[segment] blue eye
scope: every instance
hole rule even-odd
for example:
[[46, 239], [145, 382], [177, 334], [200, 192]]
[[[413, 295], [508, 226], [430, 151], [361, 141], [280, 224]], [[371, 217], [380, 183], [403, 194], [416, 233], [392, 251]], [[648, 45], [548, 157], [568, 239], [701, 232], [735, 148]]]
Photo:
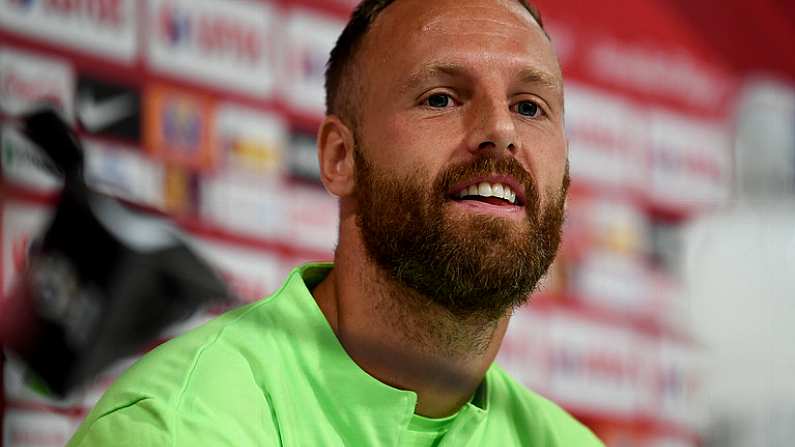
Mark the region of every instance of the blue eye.
[[427, 105], [434, 108], [444, 108], [450, 106], [451, 99], [449, 95], [443, 94], [434, 94], [429, 96], [426, 100]]
[[524, 116], [532, 117], [536, 117], [540, 115], [541, 111], [540, 107], [535, 103], [528, 101], [524, 101], [517, 104], [516, 108], [516, 112]]

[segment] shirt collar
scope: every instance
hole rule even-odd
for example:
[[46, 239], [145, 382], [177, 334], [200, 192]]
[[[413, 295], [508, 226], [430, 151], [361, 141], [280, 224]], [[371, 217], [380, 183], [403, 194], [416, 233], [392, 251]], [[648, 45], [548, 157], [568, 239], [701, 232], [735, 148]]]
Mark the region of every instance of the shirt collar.
[[[347, 419], [360, 417], [368, 421], [348, 421], [344, 428], [352, 431], [371, 426], [373, 420], [380, 421], [378, 439], [385, 445], [397, 445], [402, 433], [406, 430], [413, 415], [418, 395], [412, 391], [397, 389], [378, 380], [359, 367], [349, 356], [339, 341], [311, 293], [311, 289], [325, 278], [333, 267], [333, 263], [313, 263], [303, 265], [293, 270], [282, 290], [284, 311], [287, 320], [284, 325], [306, 342], [297, 344], [307, 348], [298, 350], [298, 355], [309, 356], [301, 363], [307, 366], [306, 376], [310, 381], [315, 393], [325, 401], [335, 401], [340, 408], [350, 410]], [[485, 378], [472, 399], [462, 409], [450, 428], [442, 445], [465, 445], [488, 415], [488, 382]], [[354, 438], [359, 437], [358, 433], [348, 433]]]

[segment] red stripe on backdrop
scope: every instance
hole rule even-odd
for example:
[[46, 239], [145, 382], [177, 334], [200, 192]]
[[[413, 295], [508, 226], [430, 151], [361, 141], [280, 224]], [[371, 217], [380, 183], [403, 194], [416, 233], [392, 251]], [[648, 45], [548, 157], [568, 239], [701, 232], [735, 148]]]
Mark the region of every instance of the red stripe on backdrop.
[[140, 85], [145, 73], [143, 62], [139, 58], [130, 65], [65, 46], [59, 45], [57, 41], [49, 40], [45, 43], [41, 40], [27, 37], [0, 29], [0, 40], [4, 47], [29, 50], [47, 56], [72, 62], [77, 71], [86, 72], [113, 79], [119, 82], [135, 85]]
[[[645, 211], [653, 220], [671, 223], [680, 223], [695, 215], [712, 211], [710, 206], [705, 207], [697, 204], [689, 208], [683, 205], [667, 205], [653, 202], [648, 199], [643, 191], [630, 190], [622, 186], [600, 185], [596, 187], [592, 184], [573, 176], [569, 192], [569, 197], [591, 197], [619, 201], [626, 200], [637, 208]], [[717, 208], [720, 204], [711, 205]]]
[[789, 57], [792, 53], [792, 44], [795, 40], [795, 2], [779, 0], [758, 0], [751, 2], [743, 0], [665, 0], [685, 20], [694, 28], [699, 30], [706, 43], [738, 72], [771, 71], [788, 78], [790, 82], [795, 82], [795, 58]]
[[[737, 79], [730, 66], [705, 40], [700, 30], [681, 17], [674, 7], [664, 2], [652, 0], [641, 1], [607, 0], [600, 2], [581, 2], [577, 0], [534, 0], [540, 9], [561, 61], [565, 79], [585, 82], [645, 103], [657, 104], [703, 117], [722, 117], [726, 112], [737, 84]], [[706, 92], [715, 95], [702, 102], [697, 99]], [[697, 79], [699, 83], [677, 82], [685, 79]]]
[[176, 221], [182, 229], [193, 235], [235, 245], [242, 248], [255, 249], [275, 254], [285, 259], [322, 260], [329, 260], [333, 257], [332, 253], [300, 247], [295, 244], [278, 240], [247, 236], [192, 219], [177, 218]]
[[48, 413], [55, 414], [72, 418], [84, 418], [88, 412], [87, 408], [77, 406], [64, 408], [50, 405], [38, 402], [9, 400], [7, 403], [7, 408], [10, 409], [34, 412]]
[[609, 327], [619, 328], [655, 339], [663, 339], [678, 342], [690, 347], [699, 347], [698, 343], [690, 335], [660, 321], [651, 316], [628, 316], [623, 313], [589, 304], [575, 295], [567, 295], [561, 296], [549, 294], [542, 294], [533, 297], [530, 304], [525, 311], [549, 315], [569, 315], [602, 324]]
[[569, 404], [566, 409], [575, 416], [578, 420], [594, 430], [597, 435], [603, 435], [601, 428], [618, 429], [627, 433], [632, 433], [646, 439], [651, 436], [663, 436], [667, 438], [676, 438], [691, 443], [685, 445], [699, 445], [700, 435], [692, 430], [678, 425], [645, 417], [628, 418], [621, 415], [611, 415], [578, 408]]
[[46, 206], [55, 206], [58, 202], [59, 194], [55, 193], [46, 193], [34, 191], [8, 183], [0, 179], [0, 199], [4, 203], [11, 200], [14, 200]]

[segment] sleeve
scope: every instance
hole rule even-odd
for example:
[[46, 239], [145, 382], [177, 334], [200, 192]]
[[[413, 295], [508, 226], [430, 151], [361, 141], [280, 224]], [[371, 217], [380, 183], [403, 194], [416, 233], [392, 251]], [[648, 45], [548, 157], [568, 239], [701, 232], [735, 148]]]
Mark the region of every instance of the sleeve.
[[[130, 447], [152, 446], [183, 447], [194, 447], [227, 445], [244, 447], [249, 446], [280, 446], [281, 442], [279, 434], [271, 420], [257, 421], [256, 427], [249, 424], [242, 426], [239, 422], [220, 414], [215, 417], [205, 417], [195, 414], [182, 414], [154, 399], [147, 398], [104, 414], [92, 420], [88, 420], [81, 426], [66, 447], [103, 447], [107, 446]], [[271, 409], [263, 409], [267, 415]]]

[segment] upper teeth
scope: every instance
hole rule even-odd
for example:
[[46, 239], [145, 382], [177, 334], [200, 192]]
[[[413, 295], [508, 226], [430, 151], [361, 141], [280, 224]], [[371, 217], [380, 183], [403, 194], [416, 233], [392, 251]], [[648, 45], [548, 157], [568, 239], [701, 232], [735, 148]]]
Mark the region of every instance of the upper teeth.
[[480, 182], [482, 183], [470, 185], [468, 188], [464, 188], [458, 195], [459, 199], [468, 196], [496, 197], [504, 199], [512, 203], [516, 203], [516, 193], [509, 186], [499, 183], [494, 183]]

